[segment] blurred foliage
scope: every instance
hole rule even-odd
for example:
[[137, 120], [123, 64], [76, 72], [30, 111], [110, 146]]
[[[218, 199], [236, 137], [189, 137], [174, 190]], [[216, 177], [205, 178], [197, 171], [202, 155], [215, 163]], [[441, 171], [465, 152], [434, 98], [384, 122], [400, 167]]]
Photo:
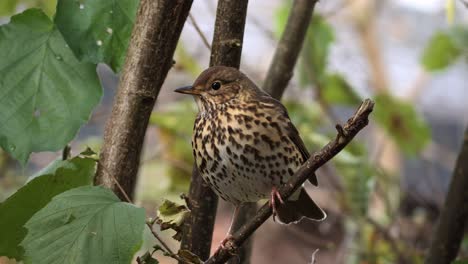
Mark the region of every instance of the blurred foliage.
[[[394, 251], [393, 242], [382, 236], [381, 231], [367, 220], [369, 207], [372, 205], [370, 197], [375, 196], [382, 202], [383, 210], [377, 214], [379, 221], [389, 224], [394, 217], [394, 213], [400, 202], [400, 189], [398, 179], [387, 173], [374, 165], [364, 144], [358, 141], [353, 141], [349, 146], [338, 154], [331, 162], [345, 190], [337, 195], [344, 214], [352, 216], [346, 219], [347, 230], [351, 232], [356, 250], [347, 258], [347, 263], [398, 263], [398, 253]], [[298, 68], [300, 86], [304, 88], [313, 87], [316, 92], [317, 104], [305, 104], [294, 102], [285, 103], [291, 118], [298, 128], [302, 137], [309, 149], [319, 149], [335, 137], [336, 131], [320, 131], [325, 127], [329, 127], [330, 121], [335, 121], [333, 116], [327, 116], [330, 107], [343, 106], [356, 106], [361, 102], [361, 97], [343, 75], [328, 71], [328, 64], [329, 52], [335, 39], [335, 33], [333, 28], [324, 18], [315, 12], [310, 24], [301, 53]], [[377, 124], [383, 128], [405, 154], [417, 154], [430, 141], [430, 132], [429, 127], [416, 111], [413, 105], [402, 101], [388, 94], [376, 94], [374, 98], [376, 102], [375, 112], [373, 117]], [[275, 23], [277, 37], [281, 34], [286, 24], [291, 1], [287, 1], [277, 12]], [[416, 254], [408, 254], [415, 263], [422, 263], [422, 257]], [[388, 227], [384, 225], [378, 228], [384, 229]]]
[[0, 0], [0, 16], [9, 16], [14, 14], [17, 10], [25, 8], [35, 7], [40, 8], [50, 17], [55, 13], [56, 5], [58, 0]]
[[[340, 201], [342, 206], [348, 209], [349, 214], [359, 216], [364, 216], [367, 212], [369, 195], [373, 188], [373, 178], [375, 174], [375, 170], [369, 162], [369, 158], [365, 147], [362, 143], [356, 142], [352, 142], [333, 159], [332, 163], [336, 166], [337, 173], [342, 180], [346, 188], [346, 192], [341, 193]], [[304, 142], [310, 150], [320, 149], [331, 140], [335, 137], [334, 131], [328, 134], [320, 132], [320, 128], [327, 123], [316, 104], [307, 104], [295, 102], [285, 102], [285, 105], [293, 122], [299, 131]]]
[[199, 75], [202, 70], [202, 69], [196, 60], [186, 51], [185, 47], [181, 41], [179, 41], [175, 52], [176, 62], [175, 67], [179, 70], [184, 70], [184, 71], [189, 73], [193, 76], [195, 77]]
[[421, 63], [427, 71], [436, 71], [445, 69], [456, 62], [462, 56], [468, 58], [468, 25], [458, 25], [452, 27], [449, 29], [444, 31], [440, 31], [434, 34], [425, 48], [422, 55]]
[[191, 142], [190, 144], [193, 125], [197, 111], [192, 100], [185, 100], [169, 105], [166, 109], [153, 113], [150, 118], [150, 125], [155, 125], [158, 132], [158, 136], [162, 149], [159, 154], [160, 158], [158, 162], [165, 166], [170, 182], [167, 191], [175, 194], [188, 191], [192, 170], [193, 160]]
[[420, 151], [431, 140], [430, 129], [427, 123], [417, 113], [413, 105], [407, 103], [387, 94], [382, 94], [374, 96], [375, 104], [376, 104], [373, 116], [380, 126], [384, 128], [389, 136], [394, 139], [398, 145], [405, 153], [414, 155]]

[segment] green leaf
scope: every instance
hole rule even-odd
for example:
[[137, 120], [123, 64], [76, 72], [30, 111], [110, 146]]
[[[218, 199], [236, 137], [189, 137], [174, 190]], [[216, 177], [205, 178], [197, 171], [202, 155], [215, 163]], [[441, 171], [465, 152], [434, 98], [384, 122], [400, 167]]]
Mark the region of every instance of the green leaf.
[[147, 264], [159, 264], [159, 261], [157, 259], [153, 258], [151, 253], [148, 250], [145, 254], [140, 257], [138, 257], [138, 263]]
[[63, 263], [118, 263], [129, 264], [133, 255], [139, 248], [142, 241], [143, 229], [145, 225], [145, 209], [135, 207], [134, 205], [122, 202], [109, 190], [99, 186], [85, 186], [70, 190], [54, 197], [50, 203], [31, 218], [25, 225], [29, 232], [21, 244], [25, 250], [26, 263], [48, 264]]
[[438, 32], [433, 36], [424, 50], [422, 55], [421, 62], [424, 67], [427, 71], [433, 71], [442, 70], [451, 65], [459, 58], [462, 53], [461, 49], [456, 43], [450, 34], [446, 32]]
[[0, 27], [0, 92], [0, 146], [24, 164], [27, 160], [31, 152], [46, 151], [54, 151], [62, 148], [74, 137], [81, 125], [87, 121], [94, 106], [99, 102], [102, 92], [96, 70], [96, 65], [77, 61], [60, 34], [46, 15], [38, 9], [30, 9], [21, 14], [13, 16], [10, 23]]
[[337, 74], [327, 74], [326, 76], [324, 85], [319, 87], [322, 98], [327, 102], [331, 104], [350, 105], [356, 105], [360, 103], [361, 99], [359, 95], [355, 92], [353, 88], [341, 75]]
[[86, 0], [77, 1], [75, 0], [58, 0], [55, 22], [62, 33], [65, 39], [79, 59], [95, 63], [105, 62], [117, 73], [120, 69], [124, 62], [126, 53], [134, 22], [139, 1], [137, 0], [108, 0], [104, 1]]
[[430, 140], [430, 129], [428, 125], [416, 111], [412, 105], [387, 94], [381, 94], [374, 97], [375, 105], [374, 118], [386, 131], [388, 135], [392, 138], [405, 153], [410, 154], [417, 154]]
[[95, 171], [96, 162], [89, 158], [76, 157], [70, 160], [53, 162], [43, 174], [37, 176], [20, 189], [0, 205], [0, 242], [0, 256], [6, 256], [20, 260], [23, 256], [23, 250], [19, 245], [26, 235], [26, 230], [22, 227], [35, 213], [45, 206], [55, 196], [67, 190], [77, 187], [91, 184]]
[[187, 206], [170, 201], [165, 199], [163, 203], [159, 207], [157, 213], [157, 223], [161, 226], [161, 230], [172, 229], [177, 232], [173, 239], [180, 241], [182, 233], [182, 229], [181, 228], [187, 218], [190, 214]]

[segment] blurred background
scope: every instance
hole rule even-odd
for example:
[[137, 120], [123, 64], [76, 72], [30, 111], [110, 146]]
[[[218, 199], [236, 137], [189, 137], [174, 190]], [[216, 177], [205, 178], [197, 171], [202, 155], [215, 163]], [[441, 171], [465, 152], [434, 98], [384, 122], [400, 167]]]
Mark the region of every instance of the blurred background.
[[[335, 123], [344, 123], [364, 98], [375, 98], [376, 106], [370, 124], [353, 143], [319, 171], [319, 189], [306, 185], [310, 194], [330, 215], [326, 221], [319, 223], [303, 221], [300, 225], [282, 226], [270, 220], [255, 233], [252, 263], [310, 263], [314, 251], [316, 263], [421, 263], [446, 193], [468, 118], [468, 3], [461, 0], [331, 0], [318, 2], [294, 76], [282, 100], [311, 152], [320, 148], [335, 136]], [[157, 208], [164, 198], [178, 201], [181, 193], [188, 193], [192, 164], [190, 138], [197, 109], [192, 99], [172, 93], [175, 88], [190, 84], [209, 63], [209, 51], [195, 29], [193, 19], [186, 22], [174, 59], [176, 63], [164, 83], [148, 128], [137, 190], [137, 204], [144, 206], [149, 216], [154, 216]], [[266, 74], [278, 40], [286, 21], [291, 1], [257, 0], [249, 3], [242, 58], [241, 70], [260, 85]], [[101, 64], [98, 68], [105, 95], [87, 125], [82, 128], [72, 144], [72, 154], [77, 154], [88, 146], [99, 151], [106, 121], [110, 113], [114, 94], [118, 86], [118, 76]], [[33, 154], [27, 166], [23, 167], [0, 150], [0, 201], [4, 200], [24, 184], [29, 177], [62, 154], [47, 152]], [[54, 15], [56, 0], [0, 0], [0, 23], [8, 23], [10, 16], [30, 7], [41, 7], [50, 15]], [[194, 1], [191, 14], [207, 39], [211, 41], [216, 10], [216, 0]], [[233, 207], [220, 201], [213, 243], [214, 249], [226, 235]], [[468, 239], [464, 239], [460, 257], [468, 257]], [[143, 247], [150, 248], [156, 241], [147, 233]], [[171, 239], [172, 231], [163, 231], [175, 249], [178, 243]], [[161, 263], [174, 263], [172, 259], [161, 257]], [[15, 263], [1, 258], [0, 263]]]

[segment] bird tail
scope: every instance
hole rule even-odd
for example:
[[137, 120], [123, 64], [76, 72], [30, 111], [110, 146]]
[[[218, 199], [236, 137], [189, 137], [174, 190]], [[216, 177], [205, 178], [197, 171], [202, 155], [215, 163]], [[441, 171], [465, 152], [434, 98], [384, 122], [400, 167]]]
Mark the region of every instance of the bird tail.
[[277, 208], [277, 216], [279, 221], [284, 224], [298, 223], [302, 218], [307, 218], [316, 221], [321, 221], [326, 218], [326, 214], [310, 197], [307, 193], [304, 188], [301, 188], [299, 192], [300, 192], [297, 200], [288, 200], [281, 204]]

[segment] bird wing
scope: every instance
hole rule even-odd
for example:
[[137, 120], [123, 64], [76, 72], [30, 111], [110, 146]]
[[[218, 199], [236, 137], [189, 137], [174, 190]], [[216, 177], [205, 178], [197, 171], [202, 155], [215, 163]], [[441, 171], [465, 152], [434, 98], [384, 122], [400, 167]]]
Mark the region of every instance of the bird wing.
[[[261, 97], [260, 101], [273, 106], [284, 115], [289, 122], [288, 122], [287, 126], [288, 136], [300, 152], [304, 161], [304, 162], [310, 158], [310, 155], [304, 143], [299, 134], [298, 130], [290, 120], [287, 110], [279, 101], [268, 95]], [[308, 179], [314, 186], [318, 186], [318, 181], [316, 176], [314, 172]]]

